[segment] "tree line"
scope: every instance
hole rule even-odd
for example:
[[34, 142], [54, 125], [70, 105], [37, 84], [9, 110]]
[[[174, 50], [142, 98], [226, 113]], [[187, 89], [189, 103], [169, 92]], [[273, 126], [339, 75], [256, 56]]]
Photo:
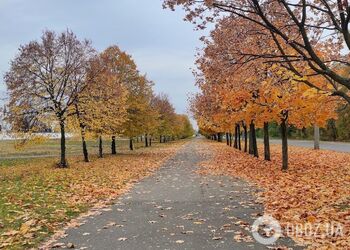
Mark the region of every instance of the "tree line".
[[[259, 156], [256, 140], [256, 129], [261, 127], [264, 137], [264, 158], [270, 161], [269, 124], [278, 124], [282, 141], [282, 170], [288, 170], [288, 150], [287, 135], [290, 126], [301, 129], [312, 126], [317, 139], [319, 127], [326, 127], [328, 122], [338, 118], [338, 107], [350, 104], [349, 91], [350, 87], [349, 62], [350, 34], [348, 28], [350, 17], [350, 7], [347, 1], [327, 1], [307, 0], [303, 1], [263, 0], [232, 1], [220, 0], [198, 1], [184, 0], [164, 0], [164, 6], [174, 10], [177, 5], [182, 6], [188, 13], [186, 18], [202, 30], [210, 23], [214, 23], [215, 27], [208, 37], [203, 37], [204, 49], [198, 56], [197, 63], [198, 69], [195, 73], [200, 92], [191, 99], [191, 109], [203, 133], [220, 141], [225, 133], [229, 146], [234, 137], [234, 146], [250, 153], [257, 157]], [[241, 146], [241, 133], [243, 133], [244, 145]]]
[[6, 109], [6, 120], [11, 126], [11, 130], [15, 132], [34, 133], [50, 126], [58, 127], [61, 135], [60, 144], [61, 154], [58, 166], [63, 168], [68, 166], [66, 155], [66, 130], [79, 133], [81, 137], [84, 160], [89, 162], [89, 155], [86, 141], [87, 137], [96, 136], [99, 142], [99, 157], [103, 157], [103, 136], [111, 136], [111, 153], [116, 155], [116, 137], [121, 136], [129, 138], [129, 149], [134, 150], [134, 139], [143, 135], [146, 147], [151, 146], [153, 140], [158, 137], [160, 143], [179, 138], [184, 138], [192, 136], [194, 132], [191, 123], [186, 115], [177, 114], [168, 97], [164, 94], [155, 94], [152, 88], [154, 84], [144, 75], [140, 73], [132, 57], [115, 45], [109, 47], [99, 54], [88, 40], [79, 40], [72, 31], [68, 30], [59, 34], [52, 31], [44, 31], [40, 40], [20, 46], [18, 53], [11, 63], [9, 71], [5, 74], [4, 79], [7, 86], [9, 99]]

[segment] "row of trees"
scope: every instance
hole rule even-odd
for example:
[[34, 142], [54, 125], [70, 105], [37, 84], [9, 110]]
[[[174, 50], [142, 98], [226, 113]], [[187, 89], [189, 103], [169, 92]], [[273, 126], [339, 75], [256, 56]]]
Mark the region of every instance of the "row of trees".
[[116, 46], [112, 46], [98, 54], [89, 41], [85, 40], [80, 41], [70, 30], [57, 35], [54, 31], [44, 31], [40, 41], [33, 41], [20, 47], [19, 53], [11, 63], [11, 67], [4, 78], [8, 88], [9, 100], [7, 111], [7, 119], [13, 131], [35, 132], [41, 130], [43, 126], [59, 127], [61, 135], [61, 152], [60, 167], [67, 167], [66, 152], [66, 130], [80, 133], [82, 140], [83, 152], [85, 161], [89, 161], [89, 157], [86, 142], [87, 137], [94, 136], [99, 138], [99, 156], [103, 157], [102, 136], [111, 136], [112, 144], [112, 154], [116, 154], [116, 136], [124, 136], [130, 138], [130, 149], [133, 150], [133, 138], [144, 134], [146, 146], [150, 146], [152, 137], [159, 136], [162, 143], [168, 138], [183, 138], [191, 136], [194, 132], [187, 116], [176, 114], [166, 95], [155, 95], [152, 88], [153, 84], [145, 75], [140, 74], [135, 63], [130, 55], [122, 51]]
[[[234, 0], [230, 1], [222, 0], [199, 1], [185, 0], [166, 0], [164, 5], [173, 9], [177, 5], [182, 5], [188, 12], [187, 19], [198, 24], [199, 28], [204, 28], [208, 22], [215, 22], [216, 25], [209, 38], [203, 38], [206, 47], [198, 58], [197, 84], [202, 92], [191, 99], [191, 109], [202, 131], [208, 135], [219, 134], [215, 136], [220, 140], [223, 132], [227, 132], [228, 139], [231, 133], [235, 134], [234, 146], [240, 148], [240, 131], [243, 127], [245, 141], [244, 150], [258, 157], [255, 128], [262, 128], [264, 132], [265, 159], [270, 160], [268, 125], [273, 121], [279, 124], [282, 138], [283, 170], [288, 169], [288, 150], [287, 137], [289, 124], [299, 128], [314, 126], [317, 136], [318, 126], [325, 126], [328, 120], [337, 118], [336, 109], [341, 101], [350, 103], [349, 92], [350, 84], [348, 51], [350, 47], [348, 25], [350, 18], [350, 8], [347, 1], [321, 1], [307, 0], [299, 1], [267, 0], [260, 1], [250, 0], [244, 1]], [[249, 148], [246, 144], [249, 137]]]

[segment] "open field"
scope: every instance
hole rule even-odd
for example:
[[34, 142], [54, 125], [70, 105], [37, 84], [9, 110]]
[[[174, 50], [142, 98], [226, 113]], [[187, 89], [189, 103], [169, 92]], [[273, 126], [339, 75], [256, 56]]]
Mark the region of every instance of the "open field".
[[[10, 140], [6, 140], [0, 141], [0, 166], [9, 166], [24, 163], [30, 162], [36, 158], [58, 158], [60, 154], [60, 143], [59, 139], [49, 139], [39, 143], [29, 143], [23, 147], [15, 147], [18, 142]], [[82, 156], [82, 147], [81, 142], [79, 138], [71, 138], [66, 140], [67, 154], [69, 156]], [[129, 139], [117, 139], [117, 153], [129, 151]], [[98, 144], [97, 140], [90, 140], [87, 142], [88, 146], [89, 154], [92, 156], [98, 154]], [[111, 150], [111, 143], [110, 138], [104, 138], [103, 149], [105, 154], [110, 154]], [[144, 148], [144, 142], [139, 141], [138, 143], [135, 139], [134, 144], [135, 149]], [[151, 144], [156, 144], [159, 142], [155, 140]]]
[[[184, 143], [184, 140], [170, 143], [154, 145], [150, 148], [143, 148], [132, 152], [127, 150], [126, 145], [119, 142], [121, 153], [115, 156], [107, 155], [102, 159], [92, 158], [90, 163], [82, 163], [82, 157], [70, 156], [68, 160], [71, 166], [67, 169], [58, 169], [53, 167], [57, 159], [53, 157], [47, 158], [26, 158], [12, 162], [8, 160], [2, 160], [3, 167], [0, 168], [0, 248], [13, 249], [21, 249], [34, 247], [41, 241], [65, 225], [70, 220], [94, 206], [103, 206], [120, 194], [133, 182], [149, 174], [158, 167], [169, 157], [175, 153]], [[58, 149], [57, 141], [49, 141], [41, 145], [34, 145], [22, 152], [13, 151], [7, 142], [1, 145], [2, 155], [21, 156], [26, 156], [48, 154], [54, 154]], [[79, 153], [79, 142], [70, 140], [68, 148], [69, 153]]]

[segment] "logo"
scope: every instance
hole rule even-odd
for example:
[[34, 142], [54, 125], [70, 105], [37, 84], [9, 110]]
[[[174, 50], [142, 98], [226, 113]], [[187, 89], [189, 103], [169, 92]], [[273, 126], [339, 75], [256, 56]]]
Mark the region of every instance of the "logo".
[[264, 215], [264, 216], [257, 218], [254, 222], [252, 226], [252, 233], [255, 240], [260, 243], [266, 245], [270, 245], [276, 242], [282, 234], [281, 227], [278, 221], [271, 216], [269, 215]]

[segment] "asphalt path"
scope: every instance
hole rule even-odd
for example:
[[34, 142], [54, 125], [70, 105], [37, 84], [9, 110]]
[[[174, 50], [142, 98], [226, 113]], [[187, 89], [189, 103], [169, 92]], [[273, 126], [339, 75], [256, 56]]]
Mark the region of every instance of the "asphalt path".
[[[350, 152], [350, 143], [342, 142], [337, 142], [321, 141], [320, 144], [320, 149], [331, 150], [341, 152]], [[310, 140], [297, 140], [289, 139], [288, 142], [289, 145], [303, 147], [309, 148], [313, 148], [314, 146], [314, 142]], [[281, 144], [281, 139], [270, 139], [270, 143], [275, 144]]]
[[252, 225], [254, 220], [263, 214], [263, 206], [256, 201], [256, 194], [259, 190], [252, 185], [239, 179], [226, 176], [201, 175], [197, 173], [198, 165], [204, 158], [203, 154], [199, 153], [202, 146], [201, 139], [194, 139], [188, 143], [151, 176], [144, 179], [135, 185], [131, 190], [120, 197], [108, 208], [103, 210], [100, 214], [85, 218], [81, 226], [67, 230], [65, 237], [56, 242], [56, 246], [68, 247], [78, 249], [94, 249], [99, 250], [122, 249], [250, 249], [287, 249], [281, 247], [289, 247], [288, 249], [299, 249], [290, 238], [281, 238], [273, 245], [268, 246], [258, 243], [252, 236]]

